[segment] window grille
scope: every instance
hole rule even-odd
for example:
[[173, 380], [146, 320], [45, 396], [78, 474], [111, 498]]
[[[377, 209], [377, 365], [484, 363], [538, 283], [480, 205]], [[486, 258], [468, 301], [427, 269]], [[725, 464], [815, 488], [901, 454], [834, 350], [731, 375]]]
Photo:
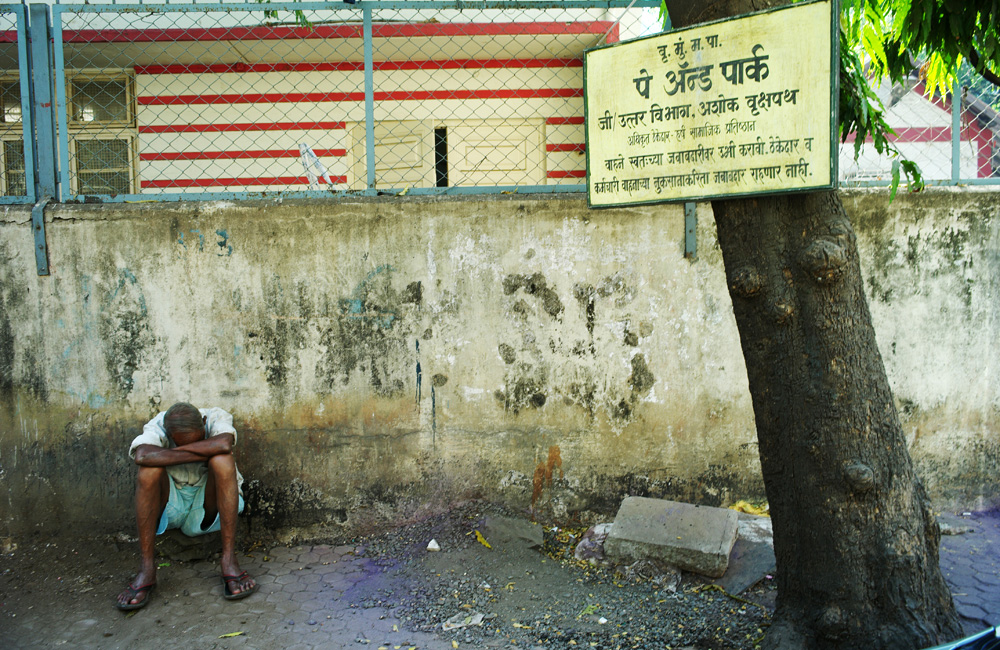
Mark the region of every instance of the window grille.
[[19, 80], [8, 80], [0, 81], [0, 111], [0, 123], [9, 124], [20, 124], [22, 120], [21, 97]]
[[3, 196], [23, 196], [27, 193], [25, 170], [24, 145], [23, 140], [4, 139], [2, 143], [2, 163], [0, 167], [3, 171], [2, 177], [3, 187]]
[[113, 196], [136, 193], [139, 182], [135, 154], [137, 145], [133, 75], [128, 71], [111, 70], [92, 73], [81, 73], [67, 79], [67, 101], [69, 110], [70, 161], [74, 194], [82, 195], [98, 195]]
[[82, 135], [77, 135], [74, 140], [78, 193], [83, 194], [120, 195], [132, 193], [134, 170], [131, 138], [118, 139], [103, 137], [87, 138]]

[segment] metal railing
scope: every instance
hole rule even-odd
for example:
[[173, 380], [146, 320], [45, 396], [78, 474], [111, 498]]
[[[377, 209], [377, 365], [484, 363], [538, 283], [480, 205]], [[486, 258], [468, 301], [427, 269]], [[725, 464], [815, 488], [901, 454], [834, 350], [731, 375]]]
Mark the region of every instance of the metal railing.
[[329, 196], [333, 193], [405, 193], [413, 194], [581, 191], [585, 178], [582, 60], [584, 49], [638, 33], [645, 11], [659, 6], [652, 0], [476, 2], [442, 2], [417, 0], [346, 3], [54, 5], [52, 11], [60, 199], [110, 201], [245, 198], [276, 194], [289, 197]]
[[[532, 0], [465, 2], [426, 0], [348, 2], [108, 4], [0, 5], [0, 54], [5, 60], [4, 117], [19, 98], [21, 122], [3, 121], [2, 203], [33, 202], [48, 195], [63, 201], [122, 201], [397, 194], [581, 192], [586, 189], [582, 54], [587, 48], [656, 31], [657, 0]], [[999, 99], [978, 85], [960, 93], [961, 102], [924, 97], [918, 81], [907, 87], [881, 90], [899, 151], [918, 162], [929, 184], [1000, 184]], [[891, 163], [865, 149], [856, 163], [850, 141], [841, 149], [841, 183], [848, 186], [889, 184]], [[51, 63], [40, 47], [26, 48], [29, 31], [35, 42], [51, 36]], [[54, 102], [34, 101], [45, 88], [55, 88]]]
[[35, 159], [32, 133], [30, 80], [26, 11], [24, 5], [0, 5], [0, 33], [8, 36], [0, 42], [0, 54], [4, 59], [8, 73], [0, 75], [0, 151], [0, 204], [19, 203], [33, 203], [36, 197], [35, 186]]

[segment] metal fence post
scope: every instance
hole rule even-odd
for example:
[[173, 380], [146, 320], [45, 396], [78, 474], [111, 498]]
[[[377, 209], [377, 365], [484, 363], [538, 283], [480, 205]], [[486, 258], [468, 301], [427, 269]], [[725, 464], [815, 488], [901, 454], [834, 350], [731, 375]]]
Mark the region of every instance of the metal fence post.
[[28, 9], [29, 15], [30, 67], [32, 120], [35, 128], [35, 146], [37, 181], [37, 194], [41, 197], [57, 197], [56, 133], [53, 94], [54, 87], [51, 42], [51, 21], [48, 4], [29, 4]]
[[962, 99], [959, 93], [959, 83], [956, 79], [955, 85], [952, 90], [952, 136], [951, 140], [952, 152], [951, 184], [958, 185], [960, 180], [961, 144], [961, 119]]
[[17, 24], [17, 43], [19, 70], [19, 84], [21, 95], [21, 103], [22, 131], [24, 155], [26, 196], [29, 202], [34, 202], [36, 197], [35, 168], [34, 126], [31, 116], [32, 111], [30, 82], [31, 76], [30, 60], [28, 50], [28, 32], [26, 6], [18, 5], [15, 9]]
[[373, 57], [373, 20], [372, 9], [366, 4], [363, 8], [363, 22], [365, 93], [365, 105], [367, 188], [374, 189], [376, 184], [375, 163], [374, 107], [374, 81], [373, 74], [374, 68]]
[[42, 276], [49, 275], [49, 269], [45, 229], [44, 208], [54, 197], [58, 197], [56, 133], [53, 96], [53, 67], [51, 43], [52, 28], [49, 6], [44, 4], [30, 4], [28, 8], [29, 45], [30, 49], [29, 65], [31, 82], [31, 120], [35, 131], [27, 139], [34, 138], [35, 168], [25, 172], [36, 174], [36, 191], [38, 199], [32, 210], [32, 226], [37, 273]]
[[71, 191], [69, 159], [68, 110], [66, 90], [66, 77], [62, 22], [62, 11], [64, 7], [56, 4], [52, 9], [52, 25], [54, 68], [54, 81], [56, 97], [56, 114], [57, 126], [58, 178], [59, 200], [65, 200], [71, 197]]

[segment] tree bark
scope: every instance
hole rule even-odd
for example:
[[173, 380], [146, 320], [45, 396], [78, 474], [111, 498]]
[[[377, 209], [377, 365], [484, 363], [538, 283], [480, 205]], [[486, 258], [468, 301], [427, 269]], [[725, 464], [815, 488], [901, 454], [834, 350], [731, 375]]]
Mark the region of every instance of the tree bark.
[[922, 485], [915, 473], [879, 353], [864, 291], [854, 234], [836, 191], [791, 196], [714, 202], [713, 209], [746, 364], [754, 408], [762, 470], [773, 521], [779, 603], [764, 648], [920, 648], [961, 637], [961, 628], [938, 563], [940, 533]]
[[[855, 235], [836, 191], [713, 202], [713, 208], [731, 296], [746, 363], [756, 422], [762, 471], [773, 521], [778, 591], [777, 608], [764, 642], [764, 649], [916, 649], [960, 638], [961, 630], [948, 587], [939, 569], [940, 531], [910, 457], [877, 344], [864, 291]], [[786, 4], [784, 0], [720, 0], [698, 3], [682, 0], [668, 0], [671, 21], [676, 28]]]

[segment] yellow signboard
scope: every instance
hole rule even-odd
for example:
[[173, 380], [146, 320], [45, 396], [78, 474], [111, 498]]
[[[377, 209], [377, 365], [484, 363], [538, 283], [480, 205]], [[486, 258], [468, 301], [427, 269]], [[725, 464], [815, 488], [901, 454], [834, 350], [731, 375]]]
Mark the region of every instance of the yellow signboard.
[[836, 182], [836, 80], [832, 72], [837, 70], [835, 2], [811, 2], [586, 51], [585, 61], [586, 142], [589, 204], [594, 207], [691, 200], [830, 188]]

